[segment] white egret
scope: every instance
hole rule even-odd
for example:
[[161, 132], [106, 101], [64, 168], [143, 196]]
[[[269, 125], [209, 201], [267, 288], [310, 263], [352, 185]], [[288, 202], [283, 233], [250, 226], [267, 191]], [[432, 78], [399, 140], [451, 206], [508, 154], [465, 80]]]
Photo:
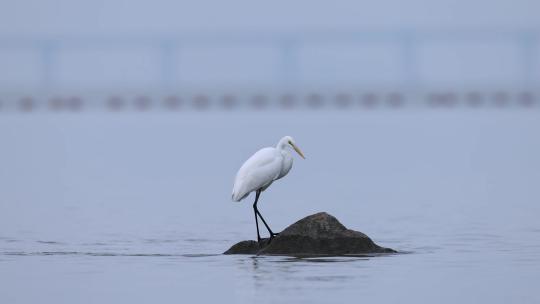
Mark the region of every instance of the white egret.
[[294, 149], [303, 159], [305, 157], [301, 150], [297, 147], [293, 138], [289, 136], [284, 136], [278, 143], [275, 148], [271, 147], [262, 148], [250, 157], [241, 167], [237, 173], [234, 184], [232, 195], [232, 200], [237, 202], [245, 198], [252, 192], [256, 191], [255, 201], [253, 205], [257, 230], [257, 241], [261, 241], [258, 224], [258, 217], [260, 217], [267, 229], [270, 235], [270, 240], [279, 233], [273, 233], [257, 208], [257, 203], [261, 192], [267, 189], [272, 183], [288, 174], [293, 164], [293, 158], [289, 148]]

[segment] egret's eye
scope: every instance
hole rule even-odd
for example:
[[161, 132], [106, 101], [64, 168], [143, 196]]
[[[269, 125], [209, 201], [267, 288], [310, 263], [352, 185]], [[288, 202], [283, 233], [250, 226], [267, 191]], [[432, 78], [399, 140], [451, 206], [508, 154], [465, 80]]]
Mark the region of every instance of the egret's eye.
[[290, 141], [287, 142], [291, 145], [292, 145], [292, 142]]

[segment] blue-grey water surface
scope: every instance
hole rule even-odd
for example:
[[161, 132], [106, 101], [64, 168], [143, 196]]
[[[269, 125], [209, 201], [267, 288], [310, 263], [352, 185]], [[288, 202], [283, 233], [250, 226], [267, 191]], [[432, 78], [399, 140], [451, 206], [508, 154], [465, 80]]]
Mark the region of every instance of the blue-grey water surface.
[[[394, 303], [539, 303], [540, 261], [540, 120], [537, 111], [493, 110], [330, 112], [153, 113], [7, 114], [0, 116], [0, 303]], [[282, 135], [293, 135], [308, 159], [296, 159], [290, 175], [271, 186], [262, 196], [258, 208], [276, 231], [309, 214], [324, 210], [334, 215], [348, 227], [365, 232], [380, 245], [398, 249], [402, 254], [373, 257], [306, 258], [220, 255], [233, 243], [256, 236], [250, 198], [240, 204], [229, 201], [233, 178], [240, 164], [259, 147], [274, 145]]]

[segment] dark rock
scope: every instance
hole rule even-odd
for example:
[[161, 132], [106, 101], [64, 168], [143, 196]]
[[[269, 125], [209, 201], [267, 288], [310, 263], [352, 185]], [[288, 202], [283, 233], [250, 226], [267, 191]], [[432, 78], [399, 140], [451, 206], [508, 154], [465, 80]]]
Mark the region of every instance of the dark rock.
[[268, 240], [269, 239], [263, 239], [260, 244], [257, 241], [251, 240], [242, 241], [234, 245], [228, 250], [223, 254], [255, 254], [261, 250], [266, 244]]
[[320, 212], [306, 217], [289, 226], [271, 241], [264, 239], [259, 243], [255, 241], [243, 241], [234, 245], [223, 254], [247, 254], [270, 255], [306, 256], [321, 255], [348, 255], [363, 254], [386, 253], [396, 253], [393, 249], [385, 248], [378, 246], [366, 235], [360, 232], [348, 229], [344, 226], [334, 217], [324, 212]]

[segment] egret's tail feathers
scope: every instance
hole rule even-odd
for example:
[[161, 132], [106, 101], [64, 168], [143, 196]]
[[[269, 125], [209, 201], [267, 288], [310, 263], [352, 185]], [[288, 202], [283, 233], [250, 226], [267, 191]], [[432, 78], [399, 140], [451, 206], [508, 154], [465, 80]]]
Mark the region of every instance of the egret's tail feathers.
[[240, 192], [233, 192], [232, 195], [232, 201], [237, 202], [239, 202], [247, 196], [248, 196], [249, 193], [244, 194]]

